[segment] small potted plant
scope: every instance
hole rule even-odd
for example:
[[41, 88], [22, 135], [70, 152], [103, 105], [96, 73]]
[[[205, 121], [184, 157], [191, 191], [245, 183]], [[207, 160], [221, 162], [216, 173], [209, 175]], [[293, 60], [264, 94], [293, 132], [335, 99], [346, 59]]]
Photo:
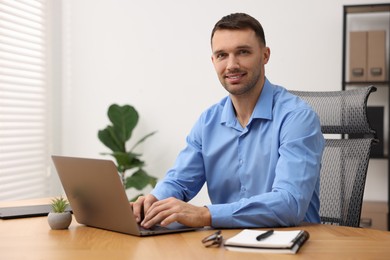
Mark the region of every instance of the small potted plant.
[[68, 201], [61, 196], [62, 197], [52, 199], [52, 204], [51, 202], [52, 210], [53, 211], [48, 214], [48, 222], [50, 226], [53, 230], [63, 229], [67, 229], [72, 221], [72, 217], [70, 212], [66, 210], [68, 205]]

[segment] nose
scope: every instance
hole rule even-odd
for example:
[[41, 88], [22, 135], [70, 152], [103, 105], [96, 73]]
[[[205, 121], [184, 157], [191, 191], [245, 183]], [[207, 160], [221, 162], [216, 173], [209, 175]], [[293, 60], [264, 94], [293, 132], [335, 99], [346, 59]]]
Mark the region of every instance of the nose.
[[227, 70], [232, 71], [230, 70], [235, 70], [239, 68], [240, 68], [239, 61], [235, 55], [230, 55], [228, 59], [227, 66]]

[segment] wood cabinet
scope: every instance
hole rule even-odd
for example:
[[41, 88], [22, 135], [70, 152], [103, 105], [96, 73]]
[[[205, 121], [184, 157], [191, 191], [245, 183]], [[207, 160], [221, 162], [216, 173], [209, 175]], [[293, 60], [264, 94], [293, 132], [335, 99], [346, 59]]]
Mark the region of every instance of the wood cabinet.
[[[390, 83], [389, 79], [390, 73], [389, 65], [390, 55], [389, 49], [390, 37], [390, 3], [385, 4], [347, 5], [343, 7], [343, 32], [342, 77], [342, 89], [356, 88], [364, 86], [373, 85], [377, 88], [377, 92], [372, 93], [368, 101], [368, 109], [372, 111], [375, 118], [370, 118], [369, 112], [368, 114], [371, 126], [377, 131], [380, 144], [373, 148], [370, 164], [375, 165], [375, 162], [371, 163], [371, 160], [381, 160], [380, 167], [370, 171], [370, 166], [368, 172], [367, 179], [376, 174], [375, 178], [380, 178], [374, 182], [383, 186], [380, 187], [370, 187], [368, 182], [365, 190], [366, 194], [369, 190], [382, 189], [386, 189], [385, 196], [381, 196], [378, 201], [374, 201], [375, 205], [381, 204], [383, 209], [383, 204], [388, 207], [382, 210], [386, 213], [385, 218], [387, 219], [386, 228], [389, 229], [390, 219], [387, 213], [389, 208], [390, 196], [389, 190], [390, 186], [389, 147], [389, 125], [390, 117], [389, 113], [390, 95]], [[367, 212], [367, 208], [371, 208], [372, 202], [364, 202], [364, 211], [362, 215], [362, 226], [367, 219]], [[375, 129], [374, 124], [378, 123], [380, 129]]]

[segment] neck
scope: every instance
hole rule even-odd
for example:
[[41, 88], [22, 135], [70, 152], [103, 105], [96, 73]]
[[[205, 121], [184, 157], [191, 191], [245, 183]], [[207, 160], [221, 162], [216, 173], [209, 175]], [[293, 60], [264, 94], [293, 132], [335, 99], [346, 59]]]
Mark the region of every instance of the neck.
[[256, 93], [249, 93], [242, 95], [230, 95], [235, 111], [237, 119], [242, 127], [245, 128], [248, 123], [251, 116], [261, 93], [261, 89]]
[[240, 99], [238, 99], [238, 100], [232, 97], [232, 100], [236, 115], [237, 119], [242, 127], [246, 127], [253, 112], [255, 106], [256, 105], [251, 102]]

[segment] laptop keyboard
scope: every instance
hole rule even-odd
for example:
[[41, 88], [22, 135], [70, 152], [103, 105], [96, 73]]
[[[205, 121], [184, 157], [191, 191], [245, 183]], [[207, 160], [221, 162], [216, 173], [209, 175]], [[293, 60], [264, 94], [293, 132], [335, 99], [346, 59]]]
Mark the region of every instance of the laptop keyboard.
[[163, 226], [157, 225], [156, 225], [151, 228], [147, 229], [139, 225], [139, 230], [142, 231], [158, 231], [165, 230], [169, 230], [169, 228]]

